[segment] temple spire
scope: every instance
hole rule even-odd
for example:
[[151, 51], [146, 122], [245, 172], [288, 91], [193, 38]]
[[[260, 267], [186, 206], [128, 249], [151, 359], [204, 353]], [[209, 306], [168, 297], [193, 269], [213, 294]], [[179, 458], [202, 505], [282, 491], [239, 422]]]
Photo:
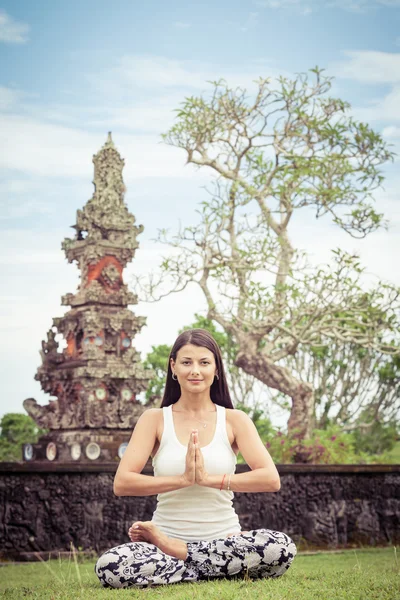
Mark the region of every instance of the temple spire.
[[108, 132], [108, 134], [106, 142], [104, 146], [110, 146], [115, 147], [112, 138], [112, 132]]
[[[115, 460], [120, 454], [119, 447], [128, 441], [133, 427], [144, 408], [136, 399], [137, 394], [146, 390], [153, 372], [144, 368], [140, 361], [140, 356], [133, 345], [133, 339], [147, 321], [144, 317], [137, 316], [128, 308], [128, 304], [137, 304], [137, 297], [129, 291], [123, 280], [123, 272], [127, 264], [132, 261], [138, 244], [135, 237], [144, 229], [134, 225], [136, 219], [129, 211], [124, 199], [125, 190], [122, 173], [124, 162], [114, 145], [110, 131], [106, 143], [93, 158], [95, 191], [82, 210], [77, 211], [74, 239], [66, 238], [62, 245], [68, 261], [77, 263], [81, 280], [76, 293], [65, 294], [61, 303], [72, 308], [62, 317], [53, 319], [53, 327], [47, 332], [47, 341], [43, 341], [41, 350], [42, 364], [34, 377], [41, 382], [42, 389], [57, 399], [42, 407], [32, 398], [25, 400], [24, 407], [40, 427], [51, 430], [49, 434], [24, 455], [26, 459], [89, 460]], [[61, 351], [55, 338], [57, 332], [65, 339], [65, 347]]]

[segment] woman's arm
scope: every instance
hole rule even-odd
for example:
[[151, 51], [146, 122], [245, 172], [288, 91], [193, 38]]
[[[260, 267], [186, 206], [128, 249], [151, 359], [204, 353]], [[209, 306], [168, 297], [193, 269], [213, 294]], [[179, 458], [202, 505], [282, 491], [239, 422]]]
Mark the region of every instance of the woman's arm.
[[[230, 491], [243, 492], [275, 492], [280, 490], [280, 479], [279, 474], [271, 457], [268, 451], [261, 440], [254, 424], [247, 414], [239, 410], [234, 410], [231, 414], [231, 424], [233, 429], [235, 442], [249, 467], [251, 471], [246, 473], [234, 474], [230, 476]], [[218, 475], [206, 475], [204, 482], [198, 480], [199, 476], [196, 477], [196, 482], [204, 486], [220, 489], [224, 474]], [[202, 461], [201, 449], [196, 449], [196, 465]], [[223, 480], [223, 489], [226, 491], [229, 479], [228, 473]]]
[[[158, 477], [143, 475], [141, 473], [154, 447], [157, 437], [157, 424], [161, 409], [147, 409], [140, 417], [135, 427], [127, 448], [119, 464], [114, 480], [114, 495], [119, 496], [148, 496], [171, 491], [194, 485], [194, 444], [190, 438], [186, 463], [186, 471], [182, 475]], [[191, 462], [193, 472], [191, 475]]]

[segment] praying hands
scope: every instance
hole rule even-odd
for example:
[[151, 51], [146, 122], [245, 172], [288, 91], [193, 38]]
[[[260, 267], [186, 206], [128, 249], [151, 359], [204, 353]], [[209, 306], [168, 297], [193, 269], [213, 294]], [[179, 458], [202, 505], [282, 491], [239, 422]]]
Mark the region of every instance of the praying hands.
[[203, 486], [207, 486], [208, 476], [204, 463], [203, 454], [199, 445], [198, 436], [198, 431], [194, 430], [192, 435], [195, 448], [195, 482], [199, 485]]
[[198, 430], [193, 430], [189, 439], [186, 456], [186, 466], [184, 474], [182, 476], [184, 483], [187, 487], [196, 483], [201, 486], [207, 486], [208, 479], [208, 475], [205, 469], [203, 455], [199, 445]]

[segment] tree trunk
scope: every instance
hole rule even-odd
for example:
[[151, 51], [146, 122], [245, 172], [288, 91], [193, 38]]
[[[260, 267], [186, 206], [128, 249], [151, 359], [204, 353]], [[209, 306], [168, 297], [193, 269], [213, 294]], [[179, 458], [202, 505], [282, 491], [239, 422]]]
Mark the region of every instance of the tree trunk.
[[283, 393], [291, 397], [292, 401], [292, 406], [288, 424], [288, 433], [293, 433], [295, 429], [304, 438], [310, 437], [314, 426], [314, 391], [311, 384], [297, 380], [287, 368], [277, 365], [266, 355], [260, 352], [242, 345], [235, 360], [235, 365], [239, 367], [262, 382], [266, 385]]

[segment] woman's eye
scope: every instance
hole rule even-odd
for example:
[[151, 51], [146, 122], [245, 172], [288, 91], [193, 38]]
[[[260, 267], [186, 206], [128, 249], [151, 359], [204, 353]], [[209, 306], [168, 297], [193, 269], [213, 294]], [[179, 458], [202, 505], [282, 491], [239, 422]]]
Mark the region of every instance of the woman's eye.
[[[190, 361], [182, 361], [184, 362], [181, 364], [187, 365], [185, 364], [190, 364]], [[204, 361], [206, 362], [202, 362], [203, 365], [207, 365], [211, 363]]]

